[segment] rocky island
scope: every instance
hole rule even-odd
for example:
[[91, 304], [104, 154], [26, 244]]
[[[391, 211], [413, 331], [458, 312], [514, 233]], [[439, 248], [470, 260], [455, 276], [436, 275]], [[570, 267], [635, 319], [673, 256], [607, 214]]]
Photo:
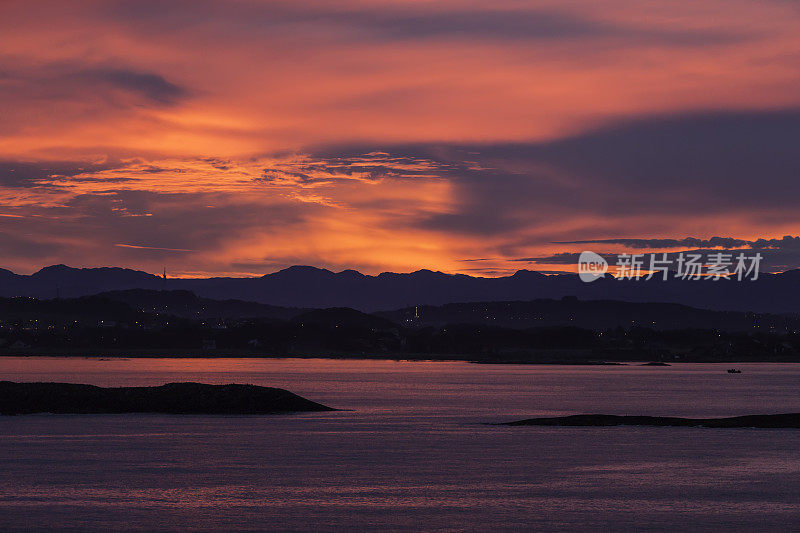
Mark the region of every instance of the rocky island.
[[196, 383], [171, 383], [159, 386], [141, 387], [117, 387], [109, 388], [83, 384], [57, 383], [24, 383], [0, 381], [0, 415], [14, 415], [40, 413], [67, 414], [99, 414], [134, 413], [255, 415], [299, 412], [330, 411], [334, 409], [299, 396], [284, 389], [240, 384], [215, 385]]
[[648, 416], [626, 416], [599, 414], [573, 415], [569, 416], [534, 418], [505, 423], [498, 425], [523, 426], [667, 426], [690, 427], [725, 428], [800, 428], [800, 413], [752, 415], [720, 418], [691, 418]]

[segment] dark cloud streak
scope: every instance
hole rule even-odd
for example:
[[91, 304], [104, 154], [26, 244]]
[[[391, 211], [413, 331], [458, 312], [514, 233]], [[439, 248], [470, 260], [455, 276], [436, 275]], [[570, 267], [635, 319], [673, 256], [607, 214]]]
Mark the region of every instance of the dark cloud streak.
[[689, 237], [680, 239], [668, 238], [657, 238], [653, 239], [641, 238], [617, 238], [569, 241], [554, 241], [554, 244], [618, 244], [640, 249], [652, 248], [704, 247], [730, 249], [746, 246], [756, 249], [800, 249], [800, 237], [794, 236], [785, 236], [780, 239], [771, 238], [767, 239], [748, 240], [729, 237], [720, 237], [716, 236], [708, 239]]
[[554, 42], [593, 38], [645, 45], [650, 44], [683, 47], [734, 43], [749, 39], [753, 35], [710, 29], [664, 28], [616, 24], [601, 20], [595, 20], [559, 9], [549, 8], [513, 8], [477, 9], [470, 7], [442, 9], [421, 5], [394, 6], [384, 4], [373, 8], [363, 3], [356, 8], [322, 3], [309, 10], [308, 5], [277, 2], [253, 3], [239, 3], [233, 8], [230, 3], [211, 0], [176, 1], [167, 3], [150, 0], [134, 1], [112, 2], [105, 13], [110, 19], [135, 26], [142, 32], [160, 35], [173, 31], [178, 23], [181, 27], [206, 26], [210, 19], [227, 31], [245, 32], [254, 36], [284, 32], [290, 37], [301, 33], [316, 39], [321, 35], [330, 40], [365, 42], [371, 43], [461, 38], [488, 41]]
[[152, 102], [167, 105], [174, 105], [189, 95], [188, 90], [168, 81], [161, 75], [148, 72], [141, 72], [120, 68], [93, 68], [66, 75], [89, 84], [105, 84], [115, 88], [135, 93]]

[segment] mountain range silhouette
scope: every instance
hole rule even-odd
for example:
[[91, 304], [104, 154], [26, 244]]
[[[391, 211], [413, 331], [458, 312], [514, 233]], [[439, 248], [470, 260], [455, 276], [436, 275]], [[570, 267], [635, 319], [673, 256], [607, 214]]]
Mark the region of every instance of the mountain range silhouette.
[[79, 297], [110, 291], [137, 289], [190, 291], [200, 297], [220, 300], [235, 299], [285, 307], [304, 308], [347, 307], [367, 312], [384, 311], [419, 305], [441, 305], [460, 302], [517, 301], [574, 296], [584, 300], [615, 300], [631, 302], [662, 302], [677, 303], [705, 309], [784, 313], [800, 313], [800, 269], [776, 274], [761, 274], [756, 281], [659, 279], [643, 280], [618, 280], [608, 277], [589, 283], [582, 282], [574, 274], [548, 275], [523, 269], [507, 277], [489, 278], [424, 270], [407, 273], [383, 273], [373, 276], [350, 270], [338, 272], [307, 266], [294, 266], [259, 277], [247, 278], [165, 278], [140, 271], [118, 267], [74, 268], [55, 264], [30, 275], [22, 275], [0, 268], [0, 297], [24, 296], [42, 299]]

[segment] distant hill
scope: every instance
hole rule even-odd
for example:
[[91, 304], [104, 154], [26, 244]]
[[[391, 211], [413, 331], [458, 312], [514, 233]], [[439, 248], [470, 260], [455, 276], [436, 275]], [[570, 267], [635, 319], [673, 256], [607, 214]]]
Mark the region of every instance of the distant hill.
[[133, 308], [150, 313], [175, 316], [181, 318], [200, 319], [262, 318], [282, 320], [288, 320], [306, 311], [305, 309], [280, 307], [248, 301], [230, 299], [224, 300], [217, 300], [200, 297], [188, 290], [164, 290], [130, 289], [100, 293], [97, 297], [127, 304]]
[[535, 327], [573, 326], [599, 331], [620, 327], [641, 327], [659, 330], [692, 329], [711, 329], [746, 332], [793, 331], [800, 330], [800, 316], [732, 311], [717, 311], [697, 308], [671, 303], [646, 303], [605, 300], [581, 301], [573, 297], [565, 297], [559, 300], [543, 299], [528, 301], [455, 303], [441, 306], [420, 306], [385, 312], [375, 313], [396, 323], [421, 327], [454, 324], [481, 324], [504, 328], [521, 329]]
[[416, 307], [371, 314], [348, 308], [302, 310], [241, 301], [215, 301], [184, 291], [155, 291], [136, 289], [70, 299], [39, 300], [27, 297], [0, 298], [0, 356], [7, 355], [237, 356], [406, 357], [471, 359], [489, 362], [571, 362], [612, 360], [773, 361], [800, 361], [800, 320], [799, 316], [704, 310], [676, 304], [605, 301], [578, 301], [575, 297], [508, 302], [479, 302]]
[[44, 268], [29, 276], [16, 274], [7, 270], [0, 270], [0, 296], [26, 296], [44, 299], [49, 299], [57, 297], [79, 297], [109, 291], [138, 288], [149, 289], [165, 289], [164, 280], [154, 275], [135, 270], [120, 268], [98, 268], [78, 269], [60, 265], [55, 265]]
[[309, 311], [294, 317], [293, 321], [302, 324], [309, 324], [331, 327], [359, 328], [382, 329], [390, 329], [397, 326], [394, 322], [386, 318], [365, 313], [349, 308], [329, 308]]
[[287, 308], [237, 300], [216, 300], [201, 298], [189, 291], [161, 291], [142, 289], [132, 289], [121, 291], [112, 291], [78, 298], [38, 299], [27, 297], [0, 298], [0, 319], [21, 318], [57, 319], [61, 322], [68, 321], [72, 318], [83, 318], [104, 319], [116, 321], [136, 321], [142, 314], [153, 315], [161, 315], [194, 320], [250, 318], [288, 320], [308, 310]]
[[165, 279], [151, 274], [123, 268], [101, 268], [79, 269], [56, 265], [27, 276], [0, 269], [0, 296], [30, 296], [39, 298], [76, 297], [111, 291], [136, 289], [189, 291], [200, 297], [218, 300], [241, 300], [287, 308], [320, 308], [347, 307], [367, 312], [388, 310], [417, 305], [441, 305], [458, 302], [517, 301], [575, 296], [583, 300], [615, 300], [633, 302], [669, 302], [705, 309], [787, 313], [800, 313], [800, 269], [777, 274], [762, 274], [758, 281], [688, 281], [678, 280], [622, 281], [606, 278], [585, 284], [574, 275], [545, 275], [537, 272], [521, 270], [508, 277], [486, 278], [421, 270], [407, 274], [387, 273], [371, 276], [348, 270], [336, 273], [328, 270], [305, 266], [295, 266], [257, 278]]
[[453, 303], [440, 306], [427, 305], [367, 313], [350, 308], [305, 309], [281, 307], [238, 300], [216, 300], [199, 297], [188, 291], [161, 291], [133, 289], [125, 291], [114, 291], [71, 299], [38, 300], [30, 297], [0, 298], [0, 320], [37, 319], [41, 322], [66, 323], [76, 320], [127, 322], [174, 318], [195, 321], [254, 319], [270, 321], [291, 322], [298, 325], [386, 330], [399, 327], [422, 328], [460, 324], [483, 325], [507, 329], [575, 327], [600, 331], [621, 327], [626, 328], [636, 327], [657, 330], [704, 329], [734, 332], [800, 332], [800, 315], [706, 310], [674, 303], [649, 303], [596, 300], [581, 301], [574, 297], [525, 301]]

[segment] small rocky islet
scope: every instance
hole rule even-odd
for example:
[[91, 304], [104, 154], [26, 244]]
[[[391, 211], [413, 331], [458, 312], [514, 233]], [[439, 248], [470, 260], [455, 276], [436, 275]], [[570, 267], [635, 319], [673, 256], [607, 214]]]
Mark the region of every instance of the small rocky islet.
[[16, 415], [40, 413], [65, 414], [113, 414], [136, 413], [188, 414], [243, 415], [259, 415], [301, 412], [332, 411], [336, 409], [309, 400], [284, 389], [240, 384], [216, 385], [186, 382], [144, 387], [102, 387], [84, 384], [0, 381], [0, 415]]
[[596, 427], [617, 426], [646, 426], [679, 427], [730, 428], [800, 428], [800, 413], [786, 413], [784, 414], [773, 414], [751, 415], [717, 418], [694, 418], [647, 416], [626, 416], [602, 414], [589, 414], [549, 417], [533, 418], [498, 424], [510, 426], [592, 426]]

